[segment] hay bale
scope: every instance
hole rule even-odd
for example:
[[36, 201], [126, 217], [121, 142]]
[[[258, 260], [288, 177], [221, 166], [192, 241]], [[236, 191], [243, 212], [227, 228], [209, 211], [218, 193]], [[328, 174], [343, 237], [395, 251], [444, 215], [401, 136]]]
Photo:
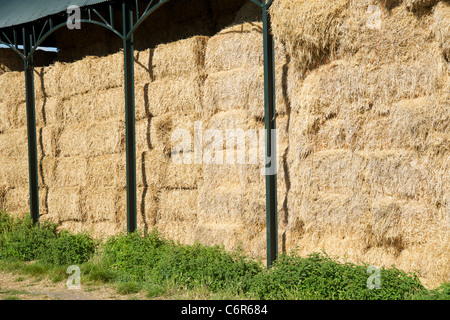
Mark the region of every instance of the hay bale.
[[24, 157], [26, 158], [28, 154], [28, 148], [27, 129], [22, 127], [18, 129], [12, 129], [0, 134], [0, 150], [2, 156], [6, 157], [19, 158]]
[[208, 40], [205, 57], [205, 66], [207, 74], [223, 71], [227, 71], [245, 66], [261, 66], [263, 63], [263, 48], [262, 27], [262, 23], [244, 23], [246, 24], [235, 25], [224, 29]]
[[125, 153], [118, 153], [116, 154], [106, 154], [88, 158], [87, 160], [86, 181], [88, 186], [92, 188], [101, 187], [99, 188], [108, 187], [126, 187], [126, 158]]
[[198, 203], [198, 190], [169, 189], [161, 189], [159, 196], [159, 206], [157, 218], [157, 224], [165, 222], [185, 222], [190, 223], [192, 227], [197, 223]]
[[118, 216], [122, 215], [126, 218], [126, 189], [121, 187], [98, 187], [96, 186], [92, 188], [87, 188], [82, 190], [82, 209], [85, 214], [85, 218], [92, 223], [99, 221], [105, 221], [118, 222], [124, 218]]
[[74, 95], [88, 92], [95, 88], [99, 90], [119, 87], [123, 85], [123, 53], [119, 52], [105, 57], [96, 57], [88, 56], [81, 60], [71, 63], [57, 63], [47, 68], [43, 76], [46, 93], [50, 96], [68, 97]]
[[202, 108], [201, 91], [200, 93], [201, 78], [194, 74], [194, 75], [172, 79], [163, 79], [148, 83], [140, 83], [136, 88], [136, 110], [137, 118], [141, 119], [145, 117], [162, 115], [167, 113], [182, 114], [190, 114], [199, 112]]
[[0, 102], [7, 102], [11, 103], [16, 102], [23, 102], [26, 100], [25, 87], [25, 79], [24, 72], [7, 72], [0, 75], [0, 86], [2, 93], [0, 97]]
[[88, 159], [83, 156], [77, 156], [73, 157], [58, 157], [56, 163], [52, 180], [47, 180], [47, 184], [52, 187], [84, 187], [87, 183], [87, 177]]
[[248, 98], [249, 92], [246, 90], [242, 90], [242, 88], [250, 88], [252, 83], [258, 78], [258, 69], [252, 69], [240, 68], [227, 71], [219, 72], [208, 75], [203, 88], [204, 105], [204, 109], [207, 114], [213, 114], [219, 111], [226, 111], [234, 109], [245, 109], [248, 105]]
[[47, 155], [59, 155], [65, 157], [83, 155], [96, 156], [104, 154], [119, 153], [125, 151], [125, 125], [123, 120], [111, 119], [111, 120], [89, 125], [81, 124], [73, 124], [62, 127], [58, 127], [48, 126], [49, 128], [43, 132], [43, 137], [44, 153]]
[[[3, 198], [3, 207], [5, 211], [13, 215], [22, 216], [29, 214], [30, 210], [30, 199], [29, 186], [25, 185], [12, 188], [7, 188]], [[40, 213], [45, 215], [46, 211], [46, 205], [45, 201], [47, 197], [48, 188], [42, 187], [39, 190], [39, 201]]]
[[[247, 110], [247, 117], [251, 117], [264, 118], [264, 72], [263, 67], [258, 67], [244, 66], [240, 68], [209, 74], [203, 87], [203, 98], [204, 113], [209, 115], [222, 111], [226, 111], [234, 109], [243, 109]], [[284, 88], [283, 79], [285, 75], [284, 64], [277, 64], [276, 71], [276, 82], [275, 90], [276, 98], [275, 105], [277, 114], [286, 114], [287, 106], [287, 97]]]
[[83, 190], [77, 186], [75, 187], [50, 187], [48, 191], [47, 203], [48, 207], [48, 214], [50, 219], [56, 223], [63, 221], [72, 220], [82, 220], [86, 218], [85, 214], [82, 210], [83, 201], [81, 195]]
[[316, 65], [317, 61], [324, 61], [329, 54], [334, 52], [338, 45], [340, 28], [347, 6], [348, 8], [349, 0], [342, 0], [330, 2], [323, 0], [318, 1], [300, 0], [293, 1], [282, 1], [274, 2], [270, 9], [270, 13], [272, 18], [272, 29], [276, 40], [286, 44], [287, 51], [293, 59], [294, 63], [298, 71], [303, 72]]
[[156, 220], [155, 228], [162, 233], [164, 237], [187, 244], [193, 243], [195, 238], [195, 234], [193, 231], [197, 223], [198, 201], [198, 190], [172, 190], [162, 189], [159, 194], [158, 199], [159, 205]]
[[23, 157], [17, 158], [6, 157], [0, 154], [0, 185], [4, 185], [10, 187], [16, 187], [21, 186], [28, 185], [29, 180], [28, 169], [28, 161], [27, 157]]
[[200, 223], [196, 226], [195, 231], [195, 240], [202, 244], [211, 246], [218, 245], [223, 245], [225, 249], [231, 251], [237, 248], [245, 242], [244, 233], [245, 235], [245, 226], [242, 224], [234, 224], [223, 221], [220, 223]]
[[61, 156], [65, 157], [87, 155], [88, 153], [88, 135], [87, 137], [88, 127], [78, 124], [63, 126], [48, 126], [44, 128], [43, 135], [44, 155], [55, 156]]
[[447, 61], [450, 61], [450, 6], [448, 2], [440, 1], [434, 9], [434, 30], [435, 36], [438, 42], [444, 56]]
[[125, 125], [124, 120], [113, 119], [108, 121], [97, 123], [89, 126], [86, 132], [87, 154], [91, 156], [95, 156], [103, 154], [120, 153], [125, 151]]
[[140, 53], [138, 58], [138, 64], [142, 66], [144, 70], [137, 69], [136, 79], [140, 82], [145, 82], [159, 80], [166, 78], [170, 78], [185, 77], [191, 75], [202, 75], [204, 71], [204, 52], [206, 47], [207, 37], [203, 36], [196, 36], [166, 44], [161, 44], [152, 49]]
[[66, 125], [66, 124], [85, 123], [83, 124], [104, 121], [113, 118], [120, 117], [124, 118], [125, 110], [124, 90], [123, 87], [118, 87], [105, 90], [98, 90], [94, 88], [90, 91], [86, 93], [68, 97], [60, 102], [60, 112], [61, 114], [59, 123]]
[[[27, 126], [27, 111], [25, 102], [0, 102], [0, 130], [4, 130], [9, 129], [25, 127]], [[47, 124], [53, 124], [58, 122], [61, 118], [61, 111], [59, 108], [59, 100], [56, 98], [47, 98], [43, 99], [35, 99], [36, 124], [38, 128]]]
[[160, 150], [164, 152], [169, 157], [179, 143], [173, 133], [177, 130], [183, 130], [189, 132], [192, 142], [194, 138], [194, 123], [196, 120], [196, 115], [194, 114], [181, 115], [173, 114], [163, 114], [165, 115], [153, 117], [150, 126], [150, 141], [152, 148]]
[[156, 223], [157, 214], [159, 203], [159, 191], [157, 187], [151, 186], [146, 186], [144, 187], [138, 187], [137, 192], [137, 204], [138, 208], [137, 219], [137, 229], [145, 231], [151, 231]]

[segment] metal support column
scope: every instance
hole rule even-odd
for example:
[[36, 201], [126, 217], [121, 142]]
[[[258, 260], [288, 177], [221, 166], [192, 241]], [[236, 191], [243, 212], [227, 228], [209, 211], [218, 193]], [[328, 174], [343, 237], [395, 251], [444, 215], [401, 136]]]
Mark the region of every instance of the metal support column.
[[275, 94], [275, 74], [274, 51], [274, 46], [273, 37], [270, 31], [271, 27], [270, 17], [268, 14], [268, 6], [265, 0], [262, 5], [264, 54], [264, 97], [265, 119], [266, 145], [266, 199], [267, 241], [267, 267], [269, 268], [277, 258], [278, 250], [277, 211], [277, 174], [276, 129]]
[[[25, 82], [26, 94], [27, 131], [28, 135], [28, 149], [29, 171], [30, 206], [30, 214], [34, 223], [38, 223], [39, 219], [39, 205], [38, 182], [38, 171], [37, 148], [36, 126], [34, 80], [34, 73], [33, 58], [32, 56], [28, 59], [24, 59]], [[31, 51], [33, 44], [33, 36], [31, 31], [26, 27], [22, 27], [24, 54], [26, 58]]]
[[134, 232], [137, 227], [137, 206], [136, 183], [136, 163], [135, 132], [135, 98], [134, 75], [134, 52], [133, 35], [127, 37], [133, 26], [133, 12], [131, 4], [128, 1], [122, 0], [123, 26], [124, 67], [125, 104], [126, 138], [126, 152], [127, 196], [127, 228], [128, 232]]

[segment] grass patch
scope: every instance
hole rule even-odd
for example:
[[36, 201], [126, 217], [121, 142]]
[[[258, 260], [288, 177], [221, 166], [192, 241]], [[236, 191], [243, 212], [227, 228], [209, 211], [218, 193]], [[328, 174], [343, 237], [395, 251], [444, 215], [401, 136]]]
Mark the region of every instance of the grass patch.
[[242, 250], [227, 251], [221, 246], [206, 246], [197, 243], [193, 245], [181, 245], [163, 238], [156, 230], [146, 234], [139, 231], [132, 233], [123, 233], [108, 238], [104, 244], [97, 242], [88, 233], [72, 234], [67, 231], [57, 232], [54, 225], [43, 223], [38, 227], [30, 223], [29, 219], [13, 219], [5, 213], [0, 213], [0, 270], [33, 276], [37, 279], [48, 278], [55, 282], [65, 281], [69, 276], [66, 272], [68, 266], [74, 264], [80, 267], [82, 284], [103, 285], [107, 284], [116, 289], [117, 293], [123, 295], [135, 294], [144, 291], [147, 299], [278, 299], [387, 300], [412, 299], [450, 300], [450, 284], [446, 283], [434, 290], [426, 290], [414, 273], [408, 274], [393, 267], [380, 269], [380, 289], [368, 289], [368, 265], [362, 264], [340, 263], [324, 253], [315, 253], [303, 258], [294, 252], [281, 255], [268, 271], [262, 263], [246, 256]]

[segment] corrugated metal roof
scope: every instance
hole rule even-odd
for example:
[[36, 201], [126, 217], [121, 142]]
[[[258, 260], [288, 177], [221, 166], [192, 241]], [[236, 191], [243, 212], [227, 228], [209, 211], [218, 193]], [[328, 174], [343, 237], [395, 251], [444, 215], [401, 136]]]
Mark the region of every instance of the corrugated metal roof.
[[41, 18], [62, 12], [66, 12], [67, 8], [71, 5], [75, 5], [81, 7], [109, 1], [107, 0], [0, 0], [0, 29], [17, 25], [37, 20]]

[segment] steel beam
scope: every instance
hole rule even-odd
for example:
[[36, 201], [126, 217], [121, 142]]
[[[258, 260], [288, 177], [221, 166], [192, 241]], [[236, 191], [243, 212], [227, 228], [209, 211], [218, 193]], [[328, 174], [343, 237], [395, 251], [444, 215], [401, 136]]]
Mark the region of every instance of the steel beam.
[[275, 99], [275, 75], [274, 44], [273, 37], [270, 32], [271, 26], [270, 16], [268, 14], [268, 6], [264, 0], [262, 13], [263, 21], [264, 72], [264, 98], [265, 120], [266, 144], [266, 203], [267, 257], [267, 267], [270, 268], [273, 263], [277, 258], [278, 250], [277, 209], [277, 163], [276, 140], [276, 122]]
[[137, 205], [136, 182], [136, 173], [135, 120], [135, 98], [134, 75], [134, 36], [126, 37], [133, 28], [133, 10], [129, 1], [122, 0], [123, 26], [124, 67], [125, 106], [126, 138], [126, 163], [127, 185], [127, 228], [128, 232], [134, 232], [137, 227]]
[[[34, 73], [33, 58], [31, 55], [28, 59], [24, 59], [25, 82], [26, 94], [27, 133], [28, 135], [28, 150], [29, 172], [30, 207], [30, 214], [33, 222], [38, 224], [39, 218], [39, 204], [38, 181], [38, 171], [37, 148], [36, 126], [34, 80]], [[33, 35], [31, 30], [24, 26], [22, 29], [24, 53], [25, 58], [30, 53], [33, 47]]]

